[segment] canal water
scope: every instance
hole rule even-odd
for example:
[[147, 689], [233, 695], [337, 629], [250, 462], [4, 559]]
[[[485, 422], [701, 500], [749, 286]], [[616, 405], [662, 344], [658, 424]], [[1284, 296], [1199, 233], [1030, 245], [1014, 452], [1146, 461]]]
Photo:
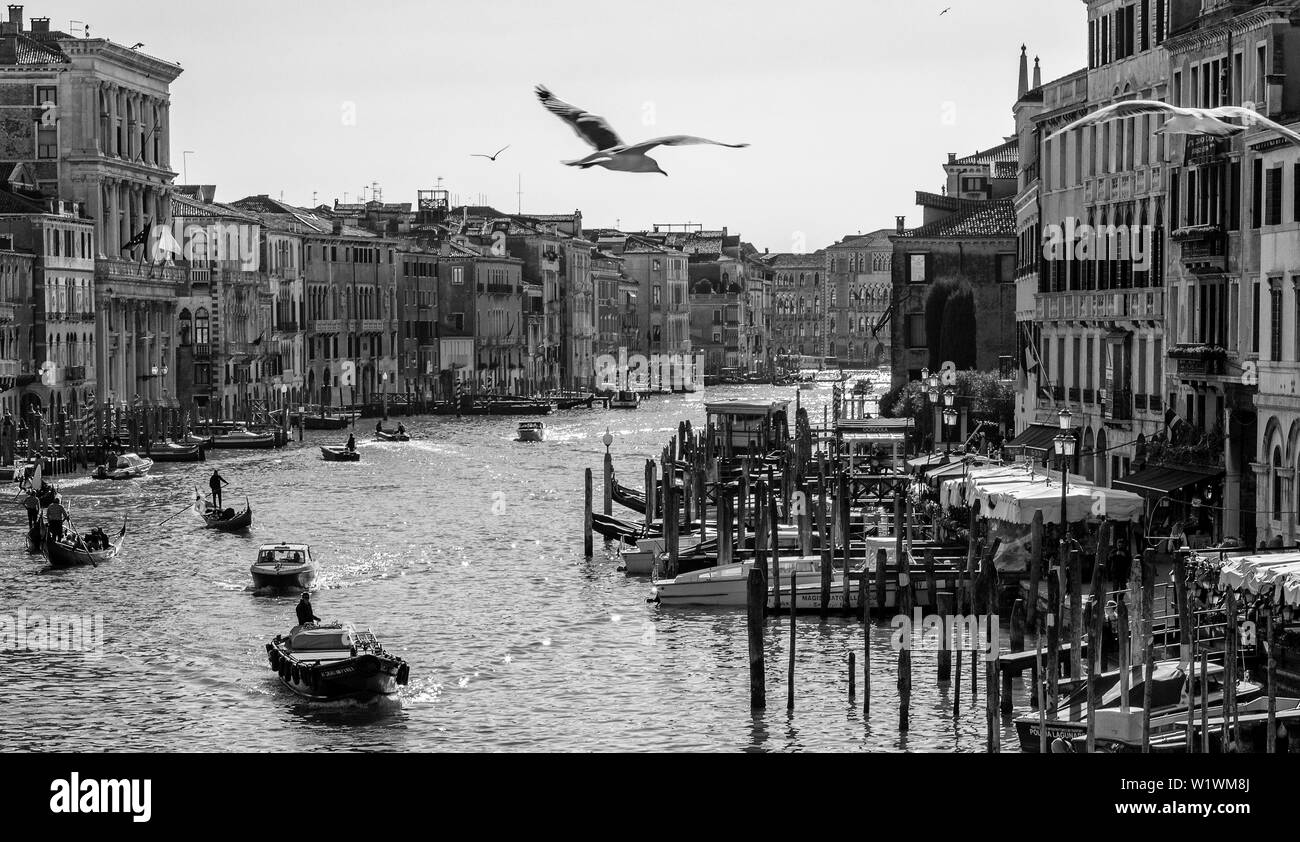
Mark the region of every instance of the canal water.
[[[871, 630], [871, 710], [862, 711], [862, 625], [846, 618], [799, 617], [796, 624], [797, 707], [785, 710], [789, 617], [770, 620], [766, 633], [769, 709], [751, 713], [744, 610], [667, 609], [648, 602], [650, 583], [620, 572], [616, 554], [597, 539], [595, 559], [582, 557], [583, 468], [594, 468], [598, 498], [603, 433], [612, 432], [616, 471], [639, 488], [645, 459], [656, 457], [681, 420], [704, 423], [704, 398], [795, 398], [793, 388], [717, 387], [700, 395], [654, 397], [636, 411], [574, 410], [548, 418], [548, 440], [537, 445], [514, 442], [517, 418], [403, 419], [415, 438], [408, 444], [374, 442], [370, 423], [358, 422], [359, 464], [325, 463], [317, 445], [342, 443], [345, 435], [308, 431], [306, 442], [279, 451], [219, 453], [205, 465], [160, 465], [144, 480], [120, 483], [75, 479], [60, 483], [75, 526], [101, 525], [112, 535], [126, 516], [130, 528], [121, 558], [98, 567], [55, 572], [24, 551], [25, 514], [16, 501], [0, 514], [0, 613], [103, 615], [103, 644], [92, 652], [0, 651], [0, 750], [91, 751], [926, 751], [984, 751], [984, 686], [973, 696], [967, 659], [959, 716], [953, 716], [953, 686], [938, 686], [934, 653], [914, 653], [910, 733], [899, 735], [895, 659], [887, 622]], [[281, 686], [267, 665], [264, 644], [293, 625], [295, 598], [252, 594], [248, 569], [262, 542], [308, 542], [321, 564], [316, 614], [372, 628], [385, 647], [411, 662], [411, 680], [395, 703], [307, 705]], [[215, 465], [229, 481], [225, 503], [252, 502], [255, 526], [247, 537], [206, 532], [193, 512], [159, 525], [190, 502]], [[831, 394], [829, 384], [799, 394], [817, 421]], [[849, 702], [847, 654], [858, 652], [858, 697]], [[1014, 729], [1004, 721], [1004, 748], [1015, 750]], [[1017, 710], [1024, 708], [1024, 687], [1015, 683]]]

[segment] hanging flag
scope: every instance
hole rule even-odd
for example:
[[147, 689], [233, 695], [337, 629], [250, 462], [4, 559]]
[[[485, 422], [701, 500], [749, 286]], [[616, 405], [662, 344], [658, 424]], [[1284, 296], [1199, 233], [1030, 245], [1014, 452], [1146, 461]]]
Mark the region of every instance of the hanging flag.
[[895, 304], [891, 302], [890, 306], [880, 318], [872, 329], [873, 336], [877, 336], [880, 331], [892, 318], [895, 308]]
[[259, 335], [257, 339], [254, 340], [252, 344], [255, 346], [260, 346], [263, 342], [265, 331], [263, 330]]
[[126, 244], [122, 246], [121, 251], [127, 251], [143, 245], [148, 241], [152, 220], [148, 220], [142, 229], [131, 238]]

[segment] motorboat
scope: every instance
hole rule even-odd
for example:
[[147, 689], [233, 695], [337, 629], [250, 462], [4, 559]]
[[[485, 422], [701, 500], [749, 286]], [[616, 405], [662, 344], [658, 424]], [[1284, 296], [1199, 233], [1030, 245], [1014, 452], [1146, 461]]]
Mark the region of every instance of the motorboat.
[[[1094, 692], [1101, 696], [1094, 706], [1098, 731], [1104, 740], [1121, 742], [1132, 737], [1136, 726], [1139, 745], [1146, 677], [1139, 666], [1133, 666], [1125, 710], [1119, 670], [1108, 671], [1093, 677]], [[1165, 660], [1154, 664], [1152, 683], [1152, 734], [1159, 732], [1166, 720], [1173, 721], [1186, 712], [1187, 671], [1177, 660]], [[1066, 685], [1070, 690], [1059, 700], [1055, 713], [1046, 717], [1046, 733], [1050, 742], [1060, 738], [1068, 743], [1079, 737], [1085, 737], [1088, 686], [1084, 678]], [[1014, 719], [1022, 753], [1039, 753], [1043, 717], [1041, 711], [1032, 711]], [[1223, 704], [1223, 666], [1210, 663], [1207, 668], [1206, 707], [1217, 708]], [[1262, 688], [1253, 682], [1241, 681], [1237, 687], [1237, 700], [1243, 704], [1259, 696]], [[1194, 670], [1191, 681], [1193, 706], [1199, 712], [1203, 684]], [[1132, 716], [1134, 709], [1138, 715], [1135, 721]]]
[[[744, 607], [748, 600], [748, 577], [756, 562], [752, 560], [706, 568], [682, 574], [672, 579], [657, 579], [652, 582], [652, 598], [662, 606]], [[798, 557], [779, 558], [781, 606], [790, 608], [790, 576], [794, 573], [796, 580], [796, 610], [819, 610], [821, 606], [821, 556]], [[832, 575], [830, 608], [843, 608], [843, 571], [835, 570]], [[858, 591], [853, 587], [850, 591], [850, 609], [858, 606]], [[769, 606], [775, 606], [775, 591], [770, 582], [767, 589]]]
[[[661, 558], [666, 558], [668, 553], [666, 539], [661, 536], [639, 539], [634, 549], [623, 550], [620, 557], [624, 572], [632, 576], [649, 576], [653, 574], [657, 563]], [[679, 554], [692, 554], [699, 545], [699, 537], [694, 535], [684, 535], [679, 537]]]
[[609, 400], [609, 409], [637, 409], [641, 402], [641, 396], [638, 392], [625, 390], [618, 392]]
[[287, 635], [277, 635], [266, 647], [270, 667], [279, 677], [282, 683], [296, 694], [312, 701], [352, 700], [365, 702], [395, 695], [399, 687], [409, 683], [410, 666], [402, 659], [387, 652], [370, 630], [358, 631], [353, 624], [332, 623], [326, 624], [310, 623], [294, 627]]
[[321, 446], [322, 455], [325, 461], [334, 462], [360, 462], [360, 453], [354, 449], [350, 449], [343, 447], [333, 447]]
[[303, 414], [299, 419], [303, 430], [340, 430], [346, 428], [352, 421], [352, 416], [332, 414]]
[[317, 566], [309, 546], [304, 544], [272, 544], [261, 546], [256, 562], [249, 568], [255, 588], [283, 590], [296, 589], [302, 590], [310, 588], [316, 577]]
[[546, 431], [545, 423], [540, 421], [528, 421], [519, 423], [517, 430], [517, 440], [521, 442], [541, 442], [545, 441]]
[[392, 431], [377, 429], [375, 434], [378, 440], [391, 442], [410, 442], [410, 436], [405, 432], [404, 428], [399, 428], [398, 430]]
[[125, 480], [141, 478], [145, 476], [155, 463], [152, 459], [142, 457], [135, 453], [126, 453], [117, 456], [111, 468], [107, 465], [100, 465], [92, 475], [93, 480]]

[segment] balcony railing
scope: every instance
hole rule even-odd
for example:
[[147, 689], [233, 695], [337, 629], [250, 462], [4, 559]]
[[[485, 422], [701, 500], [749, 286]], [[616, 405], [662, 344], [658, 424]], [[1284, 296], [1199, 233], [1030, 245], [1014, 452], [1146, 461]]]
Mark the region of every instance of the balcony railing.
[[1040, 293], [1035, 296], [1036, 320], [1107, 319], [1158, 319], [1163, 317], [1164, 296], [1161, 290], [1138, 290], [1079, 291]]
[[337, 334], [343, 332], [343, 324], [342, 320], [334, 319], [326, 320], [324, 319], [308, 320], [308, 331], [318, 334]]
[[112, 258], [96, 259], [95, 268], [97, 277], [122, 278], [173, 284], [173, 285], [189, 281], [189, 270], [181, 267], [156, 265]]
[[0, 359], [0, 380], [12, 381], [17, 378], [20, 372], [20, 363], [16, 360]]
[[0, 323], [9, 323], [13, 321], [15, 317], [15, 304], [6, 302], [0, 302]]
[[387, 329], [387, 321], [379, 319], [362, 319], [360, 323], [362, 333], [384, 333]]
[[280, 333], [297, 333], [300, 329], [299, 323], [295, 321], [278, 321], [275, 325], [275, 332]]
[[80, 383], [86, 379], [86, 366], [69, 366], [64, 368], [64, 380], [68, 383]]
[[193, 350], [193, 355], [195, 359], [210, 359], [212, 354], [212, 347], [210, 343], [196, 343], [192, 346]]
[[1131, 421], [1133, 417], [1133, 392], [1129, 390], [1113, 390], [1110, 394], [1110, 398], [1106, 413], [1107, 419], [1118, 421]]

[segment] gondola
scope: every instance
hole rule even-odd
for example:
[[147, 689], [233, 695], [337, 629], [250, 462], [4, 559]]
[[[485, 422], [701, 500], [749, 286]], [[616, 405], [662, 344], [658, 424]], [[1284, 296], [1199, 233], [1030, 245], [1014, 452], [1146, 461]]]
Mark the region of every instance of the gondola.
[[307, 430], [343, 430], [351, 423], [351, 417], [335, 415], [317, 415], [305, 414], [300, 418], [302, 429]]
[[205, 444], [195, 443], [185, 444], [165, 443], [157, 445], [151, 445], [148, 452], [149, 457], [156, 463], [203, 462]]
[[360, 454], [355, 450], [349, 450], [345, 448], [327, 447], [322, 445], [321, 450], [324, 461], [331, 462], [360, 462]]
[[[204, 505], [203, 510], [199, 512], [204, 521], [205, 528], [226, 532], [234, 532], [250, 528], [252, 524], [252, 514], [251, 505], [246, 498], [245, 510], [237, 513], [234, 509], [228, 508], [218, 511], [209, 504]], [[198, 509], [198, 502], [202, 499], [196, 496], [196, 512]]]
[[[642, 515], [646, 514], [646, 502], [644, 493], [620, 484], [615, 477], [612, 484], [611, 495], [613, 501]], [[653, 517], [657, 518], [661, 516], [662, 508], [660, 491], [662, 487], [662, 483], [656, 483], [656, 510]]]
[[598, 513], [592, 513], [592, 530], [609, 540], [617, 540], [634, 547], [640, 539], [661, 535], [661, 529], [648, 529], [644, 524], [621, 520]]
[[127, 531], [127, 523], [125, 517], [123, 525], [116, 538], [107, 549], [89, 550], [77, 547], [67, 541], [69, 533], [65, 532], [65, 538], [57, 541], [47, 533], [41, 549], [52, 567], [96, 566], [100, 563], [112, 560], [118, 556]]

